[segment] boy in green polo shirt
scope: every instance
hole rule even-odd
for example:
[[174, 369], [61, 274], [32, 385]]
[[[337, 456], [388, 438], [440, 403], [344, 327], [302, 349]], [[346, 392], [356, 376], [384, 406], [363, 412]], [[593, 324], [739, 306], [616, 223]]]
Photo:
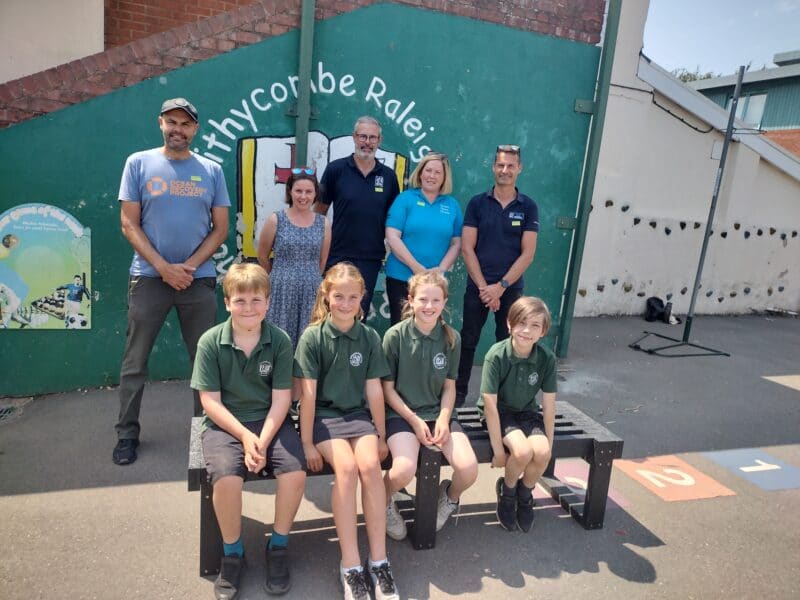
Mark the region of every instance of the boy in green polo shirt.
[[[553, 352], [537, 343], [547, 333], [551, 324], [551, 316], [543, 301], [533, 297], [522, 297], [513, 303], [508, 312], [509, 338], [493, 345], [485, 356], [478, 407], [484, 415], [494, 456], [492, 462], [493, 467], [505, 467], [505, 476], [498, 479], [496, 486], [497, 499], [497, 516], [501, 526], [510, 531], [519, 528], [526, 532], [531, 529], [534, 519], [532, 491], [550, 461], [554, 430], [556, 390], [556, 360]], [[540, 388], [542, 392], [541, 416], [535, 397]]]
[[271, 471], [277, 479], [273, 532], [266, 549], [266, 591], [272, 594], [285, 594], [291, 587], [287, 549], [289, 533], [303, 494], [305, 482], [305, 459], [299, 437], [287, 415], [291, 400], [292, 378], [292, 346], [287, 334], [265, 320], [269, 299], [269, 280], [265, 271], [256, 264], [236, 264], [231, 266], [223, 281], [224, 302], [231, 318], [204, 333], [198, 343], [191, 384], [198, 391], [205, 414], [202, 442], [208, 476], [213, 486], [213, 503], [223, 540], [224, 550], [219, 577], [215, 582], [214, 589], [216, 600], [232, 600], [237, 596], [244, 555], [241, 534], [242, 487], [247, 472]]

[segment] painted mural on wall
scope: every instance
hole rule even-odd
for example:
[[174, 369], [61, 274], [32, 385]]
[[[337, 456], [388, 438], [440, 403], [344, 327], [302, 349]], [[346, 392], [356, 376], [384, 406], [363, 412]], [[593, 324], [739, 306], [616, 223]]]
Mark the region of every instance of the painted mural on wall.
[[0, 215], [0, 329], [89, 329], [91, 325], [91, 231], [63, 209], [40, 203], [31, 203], [13, 207]]
[[[295, 136], [257, 137], [239, 139], [237, 170], [239, 195], [238, 200], [236, 233], [238, 256], [249, 260], [257, 257], [257, 237], [269, 215], [285, 208], [285, 184], [293, 166], [297, 164], [295, 157]], [[330, 161], [349, 156], [353, 151], [353, 139], [350, 134], [331, 138], [323, 132], [311, 131], [308, 138], [307, 166], [314, 168], [320, 180]], [[395, 173], [402, 192], [409, 173], [409, 158], [400, 153], [378, 148], [376, 159], [392, 169]], [[383, 292], [383, 272], [378, 283], [370, 319], [374, 319], [378, 315], [389, 319], [388, 300]], [[224, 272], [233, 259], [223, 255], [217, 263], [218, 272]], [[335, 207], [331, 206], [327, 217], [332, 219]]]

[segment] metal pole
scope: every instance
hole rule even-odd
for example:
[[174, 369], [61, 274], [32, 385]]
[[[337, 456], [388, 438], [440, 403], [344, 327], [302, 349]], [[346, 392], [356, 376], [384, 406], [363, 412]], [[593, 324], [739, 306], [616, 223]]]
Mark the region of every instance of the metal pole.
[[556, 344], [556, 353], [560, 358], [567, 355], [583, 253], [588, 225], [589, 213], [595, 181], [610, 86], [613, 63], [620, 20], [622, 0], [609, 0], [605, 34], [598, 72], [598, 79], [595, 92], [596, 109], [591, 123], [587, 154], [577, 213], [577, 220], [561, 311], [561, 331]]
[[722, 181], [727, 155], [733, 132], [736, 112], [742, 84], [745, 67], [740, 65], [731, 106], [724, 140], [715, 182], [709, 214], [704, 237], [689, 309], [686, 319], [682, 340], [688, 343], [690, 335], [696, 301], [700, 286], [700, 282], [717, 203]]
[[302, 6], [298, 74], [298, 90], [297, 117], [295, 135], [295, 165], [307, 165], [307, 159], [309, 124], [311, 111], [311, 94], [310, 83], [311, 79], [313, 55], [315, 0], [302, 0]]

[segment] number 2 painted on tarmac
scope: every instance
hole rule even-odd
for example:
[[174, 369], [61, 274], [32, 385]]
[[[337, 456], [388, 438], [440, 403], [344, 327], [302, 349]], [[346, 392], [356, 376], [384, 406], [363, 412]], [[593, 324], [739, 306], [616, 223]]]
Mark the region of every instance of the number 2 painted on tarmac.
[[[668, 484], [672, 484], [686, 487], [695, 485], [695, 479], [688, 474], [680, 470], [671, 468], [664, 468], [662, 472], [657, 472], [640, 469], [636, 472], [658, 488], [665, 488]], [[676, 476], [675, 478], [667, 476], [668, 473]]]

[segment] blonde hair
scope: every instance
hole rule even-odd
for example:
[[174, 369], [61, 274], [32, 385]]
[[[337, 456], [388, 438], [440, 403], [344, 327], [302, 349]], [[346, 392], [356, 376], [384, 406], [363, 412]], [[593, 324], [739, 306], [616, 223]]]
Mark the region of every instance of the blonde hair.
[[[366, 291], [365, 282], [360, 272], [352, 263], [346, 262], [341, 262], [334, 265], [327, 270], [323, 279], [318, 289], [314, 306], [312, 310], [311, 319], [309, 325], [317, 325], [323, 323], [330, 313], [330, 307], [328, 301], [328, 296], [333, 286], [346, 281], [354, 281], [360, 286], [362, 294]], [[359, 305], [359, 311], [356, 318], [359, 320], [363, 317], [363, 311]]]
[[526, 297], [523, 296], [516, 300], [510, 307], [507, 318], [510, 329], [532, 316], [542, 316], [542, 336], [547, 335], [552, 323], [552, 318], [549, 310], [544, 301], [539, 298], [530, 296]]
[[436, 160], [441, 162], [444, 176], [443, 182], [440, 188], [440, 194], [447, 195], [452, 193], [452, 178], [451, 171], [448, 159], [445, 154], [434, 152], [428, 152], [419, 162], [411, 175], [410, 184], [413, 188], [421, 188], [421, 173], [425, 166], [430, 162]]
[[[449, 295], [448, 290], [449, 286], [448, 281], [438, 270], [427, 270], [413, 275], [408, 281], [408, 296], [413, 298], [416, 295], [418, 288], [424, 285], [432, 285], [438, 287], [442, 290], [445, 302]], [[441, 313], [438, 318], [442, 326], [448, 345], [451, 349], [455, 347], [456, 338], [454, 330], [445, 321]], [[414, 314], [410, 303], [406, 298], [403, 305], [402, 318], [406, 319], [414, 316]]]
[[239, 263], [231, 265], [222, 282], [224, 298], [230, 298], [237, 293], [254, 293], [263, 292], [266, 297], [269, 297], [270, 291], [270, 283], [268, 274], [260, 265], [253, 263]]

